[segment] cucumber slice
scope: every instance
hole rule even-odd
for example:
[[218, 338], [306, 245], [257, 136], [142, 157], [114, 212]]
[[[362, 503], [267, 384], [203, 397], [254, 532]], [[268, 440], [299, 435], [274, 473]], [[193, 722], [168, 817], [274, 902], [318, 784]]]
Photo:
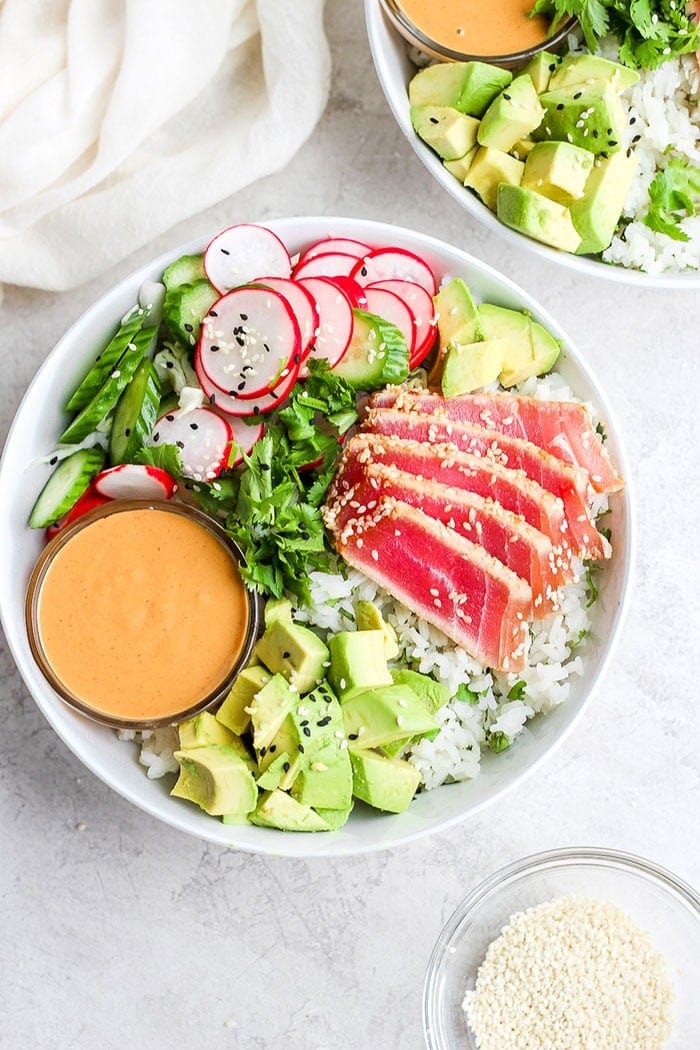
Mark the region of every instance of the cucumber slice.
[[157, 417], [160, 399], [160, 382], [152, 362], [147, 358], [140, 362], [131, 381], [124, 390], [116, 406], [109, 443], [109, 458], [112, 465], [133, 461], [134, 454], [147, 443]]
[[206, 278], [203, 263], [203, 255], [186, 255], [182, 256], [169, 265], [163, 273], [162, 281], [168, 291], [184, 284], [190, 284]]
[[105, 460], [105, 456], [102, 448], [94, 447], [79, 450], [66, 458], [55, 469], [37, 499], [28, 521], [31, 528], [44, 528], [53, 524], [69, 512], [88, 487], [93, 476], [101, 470]]
[[190, 347], [197, 343], [202, 319], [220, 295], [207, 280], [205, 279], [167, 289], [163, 312], [164, 319], [173, 336], [185, 346]]
[[111, 340], [97, 358], [94, 364], [77, 388], [69, 400], [66, 406], [67, 411], [78, 412], [87, 406], [114, 368], [129, 344], [142, 327], [145, 319], [145, 311], [135, 307], [135, 311], [124, 320]]
[[397, 327], [382, 318], [358, 309], [353, 309], [354, 321], [353, 335], [350, 344], [333, 371], [344, 378], [355, 390], [374, 390], [389, 384], [396, 384], [405, 381], [409, 371], [409, 350], [405, 339]]
[[142, 329], [133, 337], [124, 353], [90, 402], [69, 425], [58, 440], [60, 444], [78, 443], [91, 434], [114, 407], [149, 349], [157, 329], [154, 326]]

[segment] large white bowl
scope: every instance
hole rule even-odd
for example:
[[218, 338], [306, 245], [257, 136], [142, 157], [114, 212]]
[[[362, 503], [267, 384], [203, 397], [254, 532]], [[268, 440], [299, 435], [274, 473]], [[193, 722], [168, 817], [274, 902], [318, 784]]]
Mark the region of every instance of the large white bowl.
[[675, 273], [650, 274], [575, 255], [549, 247], [511, 229], [499, 221], [495, 214], [448, 172], [437, 155], [415, 133], [410, 120], [407, 87], [416, 69], [408, 59], [406, 42], [388, 20], [381, 7], [380, 0], [365, 0], [365, 14], [370, 47], [377, 74], [387, 100], [398, 125], [419, 158], [437, 181], [467, 213], [514, 247], [527, 249], [544, 259], [586, 275], [635, 285], [665, 289], [690, 289], [700, 287], [700, 270]]
[[[512, 749], [499, 755], [485, 754], [480, 777], [471, 782], [447, 786], [419, 796], [404, 815], [384, 816], [358, 805], [346, 827], [329, 834], [294, 834], [248, 826], [227, 827], [195, 807], [167, 795], [172, 778], [152, 782], [138, 763], [135, 745], [119, 741], [114, 732], [75, 713], [53, 692], [31, 656], [24, 623], [25, 594], [31, 569], [43, 546], [43, 535], [26, 527], [30, 510], [47, 474], [47, 467], [34, 461], [52, 449], [67, 420], [60, 408], [119, 319], [133, 304], [145, 279], [159, 279], [165, 266], [184, 252], [202, 251], [202, 242], [179, 247], [138, 270], [105, 295], [79, 319], [54, 348], [27, 391], [9, 434], [0, 466], [0, 611], [9, 646], [30, 693], [59, 736], [90, 770], [127, 799], [172, 826], [218, 844], [261, 853], [296, 856], [353, 854], [389, 847], [454, 824], [487, 805], [535, 769], [572, 728], [588, 704], [611, 655], [620, 628], [630, 578], [632, 555], [632, 519], [629, 488], [614, 498], [611, 524], [615, 554], [601, 575], [600, 599], [594, 610], [593, 631], [582, 649], [586, 673], [572, 682], [570, 699], [544, 718], [534, 720]], [[329, 234], [408, 248], [423, 256], [439, 275], [460, 275], [478, 296], [506, 307], [527, 309], [564, 343], [558, 369], [579, 396], [594, 404], [605, 423], [611, 457], [628, 479], [629, 471], [618, 431], [602, 392], [579, 352], [555, 320], [521, 289], [489, 267], [457, 249], [433, 238], [386, 224], [352, 219], [319, 217], [282, 219], [268, 223], [292, 251]]]

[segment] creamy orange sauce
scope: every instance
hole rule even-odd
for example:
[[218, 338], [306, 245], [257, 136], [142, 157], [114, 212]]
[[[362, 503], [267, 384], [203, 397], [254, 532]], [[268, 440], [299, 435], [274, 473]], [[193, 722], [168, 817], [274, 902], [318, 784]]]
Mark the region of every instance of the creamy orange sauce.
[[516, 53], [540, 43], [548, 37], [549, 20], [541, 15], [531, 19], [526, 14], [533, 7], [533, 0], [428, 0], [399, 0], [398, 5], [413, 25], [427, 37], [452, 50], [479, 56], [498, 56]]
[[55, 556], [42, 583], [38, 604], [39, 635], [47, 658], [57, 678], [78, 698], [96, 711], [128, 721], [160, 720], [184, 712], [213, 691], [232, 669], [243, 645], [249, 618], [245, 588], [232, 555], [205, 527], [181, 515], [157, 509], [134, 509], [108, 515], [77, 532]]

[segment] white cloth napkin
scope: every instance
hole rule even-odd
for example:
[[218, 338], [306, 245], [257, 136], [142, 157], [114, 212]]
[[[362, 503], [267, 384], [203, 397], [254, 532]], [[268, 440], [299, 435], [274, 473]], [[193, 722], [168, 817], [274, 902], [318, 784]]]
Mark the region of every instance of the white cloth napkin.
[[322, 26], [323, 0], [4, 0], [0, 0], [0, 281], [54, 290], [70, 288], [93, 276], [178, 222], [221, 200], [255, 180], [285, 166], [313, 129], [327, 101], [330, 63]]

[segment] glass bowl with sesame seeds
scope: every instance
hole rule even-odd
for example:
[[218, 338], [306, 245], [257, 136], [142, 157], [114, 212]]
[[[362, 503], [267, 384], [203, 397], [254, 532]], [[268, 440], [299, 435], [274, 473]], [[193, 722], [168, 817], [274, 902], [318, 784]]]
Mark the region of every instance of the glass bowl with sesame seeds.
[[574, 847], [532, 855], [495, 872], [464, 898], [443, 928], [431, 956], [424, 987], [423, 1016], [426, 1043], [430, 1050], [513, 1050], [561, 1050], [572, 1047], [633, 1047], [642, 1050], [683, 1050], [700, 1045], [700, 1017], [696, 1006], [697, 976], [700, 969], [700, 896], [678, 877], [644, 858], [607, 849]]

